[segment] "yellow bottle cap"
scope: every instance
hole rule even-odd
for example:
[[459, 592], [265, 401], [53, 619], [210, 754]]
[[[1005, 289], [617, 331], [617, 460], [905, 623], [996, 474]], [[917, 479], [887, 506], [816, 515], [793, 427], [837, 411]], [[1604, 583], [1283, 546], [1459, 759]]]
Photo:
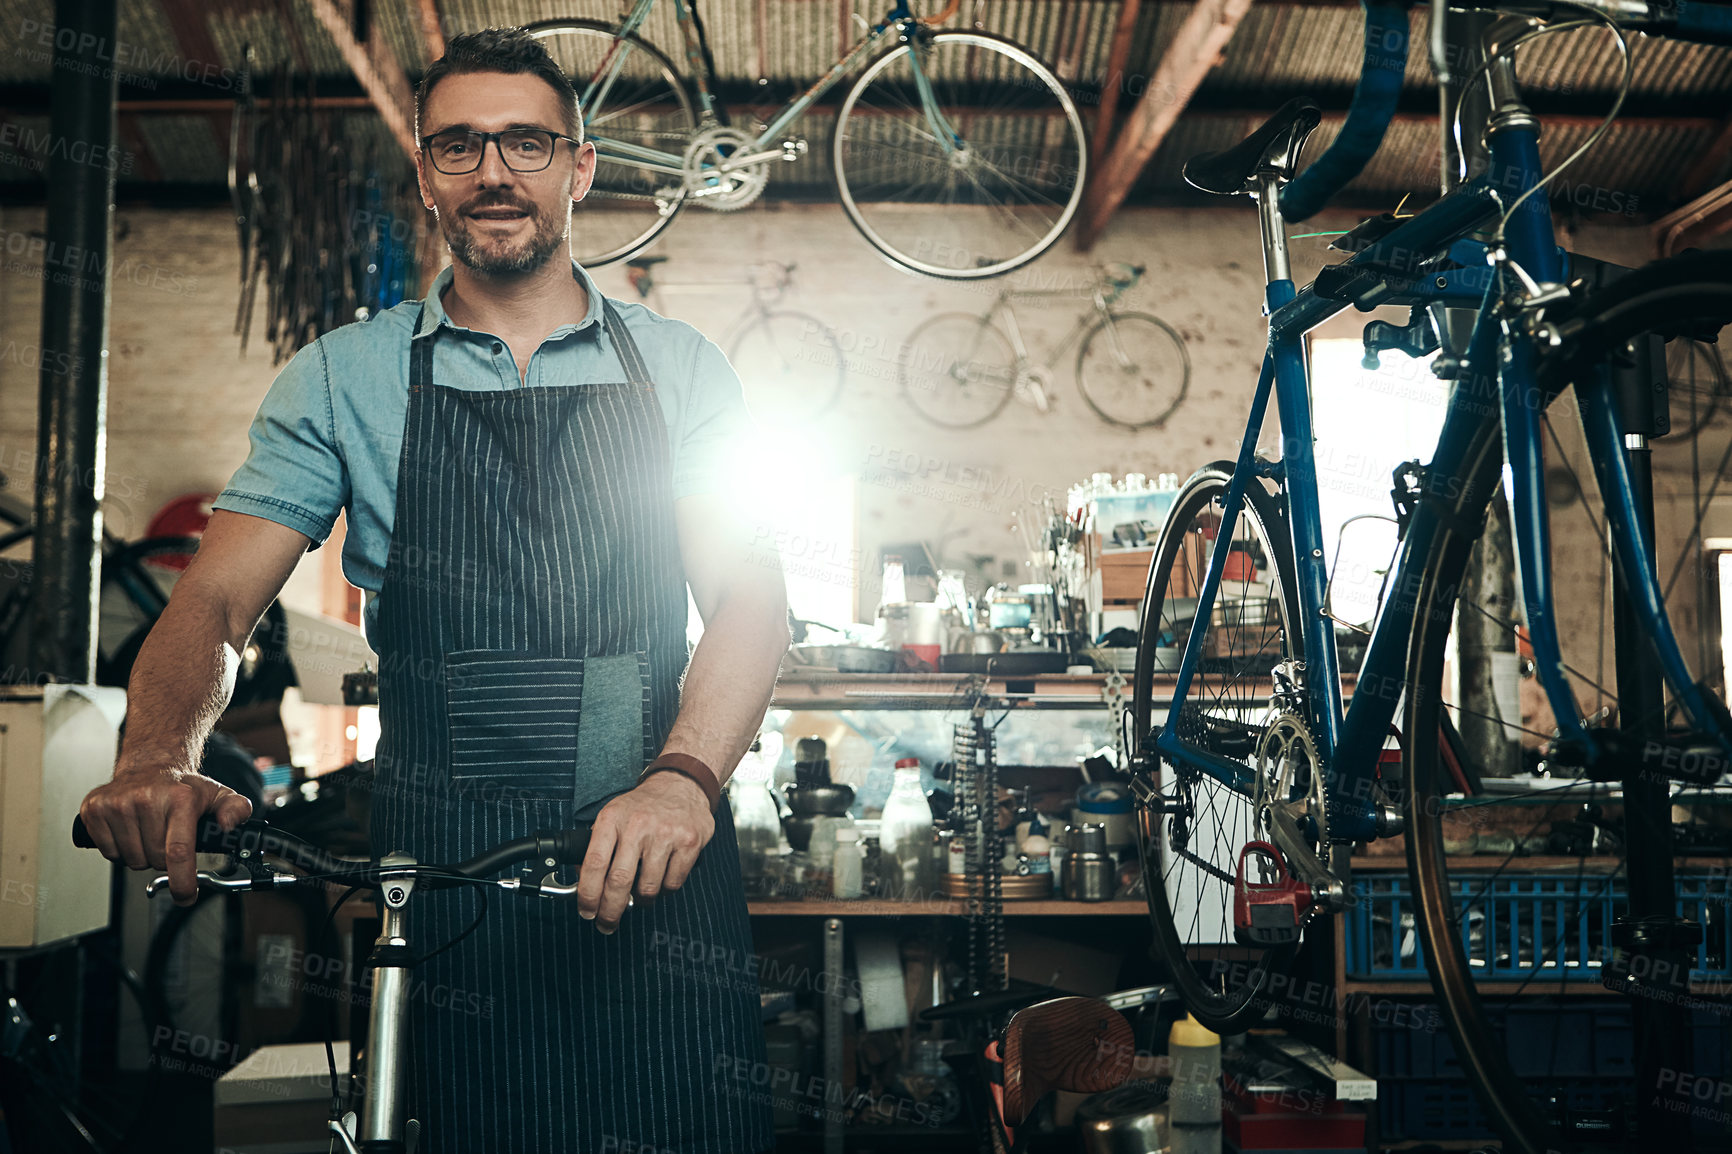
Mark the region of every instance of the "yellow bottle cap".
[[1185, 1018], [1174, 1022], [1169, 1035], [1169, 1046], [1179, 1046], [1199, 1048], [1219, 1045], [1220, 1036], [1206, 1028], [1191, 1015], [1187, 1014]]

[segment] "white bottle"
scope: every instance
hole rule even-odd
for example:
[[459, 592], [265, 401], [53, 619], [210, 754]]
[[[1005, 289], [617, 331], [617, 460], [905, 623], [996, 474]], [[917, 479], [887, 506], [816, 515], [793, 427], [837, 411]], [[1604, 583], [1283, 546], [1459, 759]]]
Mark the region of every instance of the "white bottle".
[[858, 831], [850, 825], [835, 830], [835, 846], [832, 869], [832, 895], [838, 899], [859, 898], [863, 892], [863, 851], [858, 839]]
[[884, 807], [880, 827], [880, 852], [881, 896], [892, 900], [919, 901], [929, 899], [935, 883], [931, 870], [933, 822], [930, 806], [921, 788], [921, 772], [917, 759], [905, 758], [896, 763], [893, 787]]
[[1171, 1026], [1168, 1051], [1172, 1074], [1169, 1099], [1171, 1107], [1170, 1120], [1174, 1126], [1208, 1126], [1221, 1124], [1220, 1063], [1220, 1037], [1188, 1015]]

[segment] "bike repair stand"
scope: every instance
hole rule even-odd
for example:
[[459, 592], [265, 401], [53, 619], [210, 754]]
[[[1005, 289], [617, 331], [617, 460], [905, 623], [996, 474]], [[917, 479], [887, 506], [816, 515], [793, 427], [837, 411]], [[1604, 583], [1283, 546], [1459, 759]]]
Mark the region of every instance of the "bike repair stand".
[[[1677, 917], [1669, 777], [1664, 764], [1644, 765], [1648, 758], [1626, 756], [1622, 774], [1628, 915], [1611, 926], [1613, 954], [1602, 976], [1605, 987], [1648, 1001], [1647, 1009], [1633, 1014], [1637, 1133], [1644, 1149], [1690, 1150], [1689, 1094], [1679, 1093], [1677, 1073], [1693, 1068], [1689, 1010], [1691, 961], [1702, 938], [1702, 926]], [[1651, 437], [1669, 432], [1664, 342], [1650, 334], [1630, 343], [1626, 356], [1614, 361], [1610, 376], [1619, 409], [1633, 497], [1648, 563], [1655, 563]], [[1657, 655], [1641, 631], [1624, 580], [1613, 581], [1613, 612], [1620, 727], [1646, 749], [1660, 749], [1666, 734], [1665, 682]], [[1662, 1090], [1661, 1071], [1672, 1071], [1670, 1094]]]

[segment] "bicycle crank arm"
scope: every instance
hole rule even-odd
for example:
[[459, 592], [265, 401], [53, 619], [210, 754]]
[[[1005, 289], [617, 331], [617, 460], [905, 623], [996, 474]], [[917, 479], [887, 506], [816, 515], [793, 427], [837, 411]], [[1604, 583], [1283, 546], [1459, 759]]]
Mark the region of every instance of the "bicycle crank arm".
[[713, 172], [723, 175], [728, 175], [739, 169], [772, 160], [792, 161], [798, 158], [798, 152], [791, 154], [783, 145], [743, 155], [731, 155], [723, 161], [708, 168], [705, 172]]
[[1289, 803], [1276, 803], [1269, 806], [1267, 812], [1271, 831], [1275, 843], [1285, 857], [1293, 874], [1311, 889], [1314, 902], [1326, 912], [1335, 912], [1345, 905], [1346, 887], [1315, 854], [1289, 811]]

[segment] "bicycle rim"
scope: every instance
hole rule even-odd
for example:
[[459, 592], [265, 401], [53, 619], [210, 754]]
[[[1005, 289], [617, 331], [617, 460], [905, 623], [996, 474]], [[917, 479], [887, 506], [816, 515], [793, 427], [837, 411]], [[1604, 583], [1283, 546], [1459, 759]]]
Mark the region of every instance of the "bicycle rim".
[[842, 206], [857, 229], [890, 261], [912, 271], [946, 279], [967, 280], [1002, 275], [1039, 257], [1064, 233], [1080, 203], [1086, 172], [1086, 143], [1081, 119], [1062, 84], [1032, 53], [1008, 40], [976, 32], [923, 33], [879, 57], [847, 93], [837, 119], [832, 157]]
[[1012, 348], [1002, 332], [985, 317], [961, 312], [935, 316], [916, 328], [898, 357], [898, 382], [904, 397], [917, 413], [933, 424], [952, 429], [972, 428], [986, 423], [1003, 410], [1013, 394], [1020, 375]]
[[[1201, 470], [1177, 494], [1156, 548], [1145, 595], [1133, 692], [1134, 739], [1141, 744], [1157, 723], [1178, 726], [1187, 739], [1248, 765], [1254, 764], [1256, 746], [1273, 717], [1266, 684], [1276, 662], [1302, 658], [1293, 570], [1280, 506], [1260, 481], [1252, 481], [1235, 529], [1232, 548], [1240, 556], [1226, 571], [1208, 629], [1203, 658], [1182, 716], [1174, 721], [1156, 695], [1170, 686], [1194, 619], [1196, 601], [1220, 520], [1232, 466], [1224, 463]], [[1234, 937], [1233, 884], [1239, 853], [1246, 842], [1260, 838], [1251, 799], [1195, 771], [1160, 760], [1145, 771], [1167, 810], [1176, 804], [1186, 812], [1157, 812], [1145, 802], [1139, 806], [1140, 848], [1155, 948], [1192, 1014], [1213, 1030], [1234, 1034], [1262, 1017], [1269, 1006], [1258, 997], [1271, 970], [1284, 971], [1295, 947], [1262, 948], [1237, 944]]]
[[[1626, 855], [1620, 786], [1586, 782], [1576, 771], [1482, 788], [1500, 766], [1533, 764], [1554, 732], [1548, 707], [1528, 705], [1516, 719], [1484, 708], [1485, 696], [1459, 675], [1451, 652], [1493, 638], [1493, 680], [1500, 645], [1506, 671], [1516, 668], [1518, 637], [1510, 588], [1473, 567], [1476, 551], [1509, 547], [1478, 527], [1494, 500], [1502, 502], [1502, 430], [1494, 418], [1482, 429], [1469, 452], [1459, 484], [1428, 482], [1428, 492], [1459, 492], [1449, 522], [1424, 561], [1406, 684], [1437, 692], [1410, 693], [1402, 716], [1405, 735], [1437, 734], [1448, 725], [1480, 732], [1446, 755], [1439, 740], [1406, 740], [1407, 865], [1413, 891], [1406, 902], [1438, 1004], [1465, 1077], [1473, 1085], [1487, 1122], [1515, 1152], [1568, 1149], [1565, 1112], [1594, 1103], [1624, 1110], [1642, 1093], [1625, 1074], [1619, 1097], [1582, 1074], [1584, 1038], [1572, 1024], [1632, 1003], [1597, 996], [1611, 949], [1609, 926], [1626, 908]], [[1566, 676], [1586, 715], [1622, 726], [1612, 650], [1612, 582], [1618, 580], [1608, 557], [1603, 499], [1588, 468], [1571, 389], [1549, 393], [1541, 427], [1549, 456], [1581, 499], [1552, 506], [1552, 553], [1557, 569], [1582, 583], [1555, 589]], [[1695, 619], [1704, 554], [1700, 522], [1691, 504], [1710, 501], [1728, 472], [1726, 455], [1707, 481], [1681, 462], [1692, 443], [1654, 449], [1659, 578], [1674, 622]], [[1674, 785], [1671, 814], [1694, 835], [1711, 829], [1719, 811], [1706, 791]], [[1720, 649], [1698, 628], [1696, 637], [1679, 636], [1694, 676], [1719, 683]], [[1418, 959], [1397, 953], [1406, 926], [1392, 923], [1381, 945], [1373, 933], [1371, 963], [1410, 968]], [[1685, 915], [1714, 885], [1693, 873], [1688, 859], [1674, 859]], [[1730, 963], [1723, 924], [1697, 961], [1723, 974]], [[1398, 880], [1371, 890], [1370, 917], [1385, 909], [1378, 894], [1401, 890]], [[1614, 340], [1615, 323], [1589, 320], [1600, 340]], [[1480, 790], [1469, 797], [1462, 787], [1483, 774]]]
[[1107, 423], [1131, 429], [1162, 426], [1187, 395], [1191, 366], [1184, 339], [1161, 319], [1144, 313], [1115, 313], [1104, 318], [1091, 329], [1079, 348], [1076, 370], [1079, 391], [1096, 414]]
[[812, 420], [830, 410], [841, 393], [846, 371], [845, 357], [836, 333], [821, 321], [806, 314], [790, 311], [764, 313], [742, 329], [729, 348], [729, 359], [743, 383], [747, 402], [760, 425], [796, 425]]
[[697, 117], [685, 86], [670, 62], [658, 49], [635, 36], [619, 37], [610, 25], [595, 21], [551, 21], [528, 27], [570, 78], [581, 96], [594, 85], [596, 96], [582, 107], [586, 136], [597, 145], [598, 164], [591, 190], [574, 211], [571, 244], [573, 257], [586, 268], [620, 261], [642, 251], [671, 223], [687, 196], [679, 172], [658, 172], [622, 157], [619, 147], [647, 148], [681, 157], [697, 127]]

